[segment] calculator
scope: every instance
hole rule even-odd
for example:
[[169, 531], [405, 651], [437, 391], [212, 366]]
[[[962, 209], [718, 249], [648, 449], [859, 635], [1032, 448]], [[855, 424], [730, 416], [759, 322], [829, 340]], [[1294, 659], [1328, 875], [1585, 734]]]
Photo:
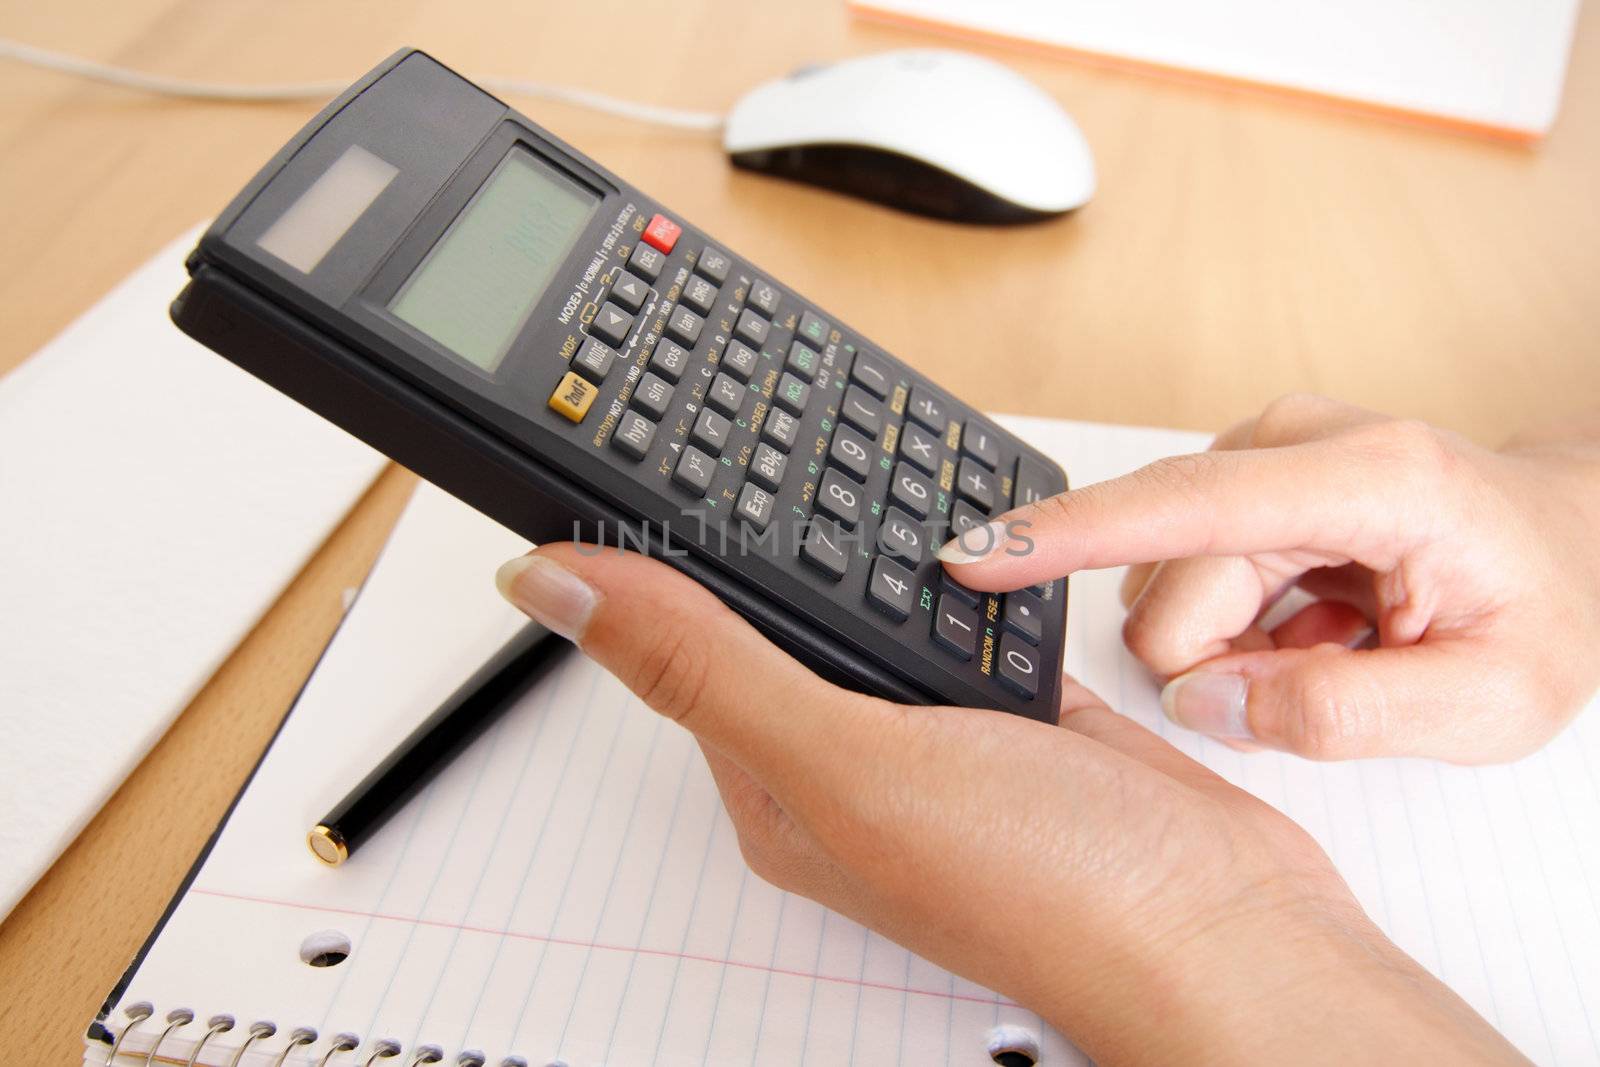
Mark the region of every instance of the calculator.
[[984, 538], [991, 517], [1067, 488], [1061, 468], [766, 271], [425, 54], [403, 49], [349, 88], [271, 159], [207, 230], [187, 262], [190, 277], [171, 310], [184, 332], [531, 541], [577, 540], [644, 551], [693, 576], [788, 652], [828, 679], [901, 702], [991, 707], [1050, 722], [1057, 718], [1067, 594], [1065, 578], [1006, 594], [977, 593], [947, 578], [933, 552], [953, 534]]

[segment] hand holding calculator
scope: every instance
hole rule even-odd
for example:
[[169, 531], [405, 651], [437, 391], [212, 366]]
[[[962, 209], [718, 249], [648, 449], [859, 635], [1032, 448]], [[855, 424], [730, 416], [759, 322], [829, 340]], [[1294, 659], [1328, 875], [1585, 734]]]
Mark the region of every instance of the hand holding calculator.
[[1061, 469], [784, 285], [424, 54], [407, 50], [393, 56], [325, 109], [226, 207], [190, 259], [191, 280], [172, 308], [184, 331], [480, 510], [534, 541], [581, 539], [638, 548], [682, 568], [824, 677], [901, 702], [988, 706], [1054, 722], [1064, 637], [1066, 580], [1005, 594], [976, 593], [945, 577], [933, 551], [947, 537], [982, 528], [995, 514], [1065, 490]]

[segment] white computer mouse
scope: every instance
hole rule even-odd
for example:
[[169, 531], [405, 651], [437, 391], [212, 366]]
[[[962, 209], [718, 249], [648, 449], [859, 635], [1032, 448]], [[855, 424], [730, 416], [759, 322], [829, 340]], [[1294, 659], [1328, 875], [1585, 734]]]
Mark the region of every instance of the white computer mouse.
[[740, 99], [724, 123], [724, 146], [735, 164], [840, 191], [924, 215], [970, 222], [1016, 222], [1051, 216], [1077, 208], [1089, 200], [1097, 187], [1092, 155], [1078, 126], [1047, 93], [1006, 67], [980, 57], [947, 50], [903, 50], [803, 69], [785, 78], [759, 86]]

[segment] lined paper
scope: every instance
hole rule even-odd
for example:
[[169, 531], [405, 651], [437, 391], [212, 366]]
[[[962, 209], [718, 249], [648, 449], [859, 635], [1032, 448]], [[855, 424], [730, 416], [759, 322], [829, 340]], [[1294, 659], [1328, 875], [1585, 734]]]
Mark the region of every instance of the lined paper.
[[[288, 1063], [315, 1064], [336, 1031], [360, 1035], [362, 1047], [331, 1062], [363, 1063], [378, 1039], [438, 1046], [449, 1064], [463, 1049], [545, 1065], [984, 1065], [995, 1026], [1020, 1026], [1038, 1035], [1046, 1067], [1087, 1062], [1033, 1013], [943, 970], [803, 898], [780, 892], [750, 874], [694, 742], [581, 657], [571, 658], [338, 871], [321, 868], [304, 852], [303, 834], [343, 791], [521, 623], [488, 582], [494, 566], [524, 548], [522, 541], [426, 485], [420, 487], [369, 582], [200, 873], [121, 999], [210, 1014], [317, 1027], [323, 1038]], [[1600, 1063], [1591, 1025], [1600, 1004], [1600, 800], [1595, 725], [1582, 720], [1545, 751], [1516, 766], [1473, 771], [1398, 760], [1324, 766], [1272, 755], [1246, 756], [1167, 728], [1156, 710], [1154, 686], [1119, 646], [1115, 572], [1073, 579], [1068, 669], [1131, 715], [1301, 821], [1324, 843], [1380, 925], [1541, 1063]], [[1010, 424], [1066, 461], [1078, 485], [1203, 442], [1190, 435], [1017, 419]], [[333, 968], [310, 968], [298, 958], [303, 937], [330, 928], [352, 939], [352, 957]], [[200, 1063], [227, 1063], [243, 1037], [230, 1032], [205, 1045]], [[199, 1024], [177, 1030], [160, 1051], [187, 1057]], [[265, 1066], [283, 1045], [253, 1044], [243, 1062]]]

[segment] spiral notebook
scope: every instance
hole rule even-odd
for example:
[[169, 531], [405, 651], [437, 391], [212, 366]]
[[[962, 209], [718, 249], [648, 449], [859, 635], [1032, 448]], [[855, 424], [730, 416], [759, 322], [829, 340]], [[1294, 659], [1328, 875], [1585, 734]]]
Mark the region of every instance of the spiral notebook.
[[[767, 1065], [988, 1065], [1000, 1048], [1027, 1050], [1045, 1067], [1087, 1062], [1032, 1012], [935, 966], [812, 902], [774, 889], [747, 871], [700, 754], [687, 734], [650, 712], [589, 661], [573, 655], [341, 869], [324, 869], [305, 852], [302, 835], [327, 807], [521, 623], [491, 588], [493, 567], [525, 547], [516, 537], [427, 485], [420, 487], [341, 630], [182, 893], [87, 1033], [85, 1064], [103, 1065], [119, 1039], [116, 1062], [317, 1067], [420, 1063], [592, 1067]], [[1591, 713], [1539, 754], [1515, 766], [1471, 770], [1403, 760], [1324, 766], [1269, 754], [1247, 757], [1163, 725], [1151, 683], [1119, 647], [1115, 571], [1074, 578], [1067, 668], [1131, 715], [1294, 816], [1319, 837], [1380, 925], [1540, 1063], [1600, 1063], [1600, 726]], [[1203, 443], [1199, 435], [1013, 418], [1009, 425], [1064, 461], [1082, 484]]]

